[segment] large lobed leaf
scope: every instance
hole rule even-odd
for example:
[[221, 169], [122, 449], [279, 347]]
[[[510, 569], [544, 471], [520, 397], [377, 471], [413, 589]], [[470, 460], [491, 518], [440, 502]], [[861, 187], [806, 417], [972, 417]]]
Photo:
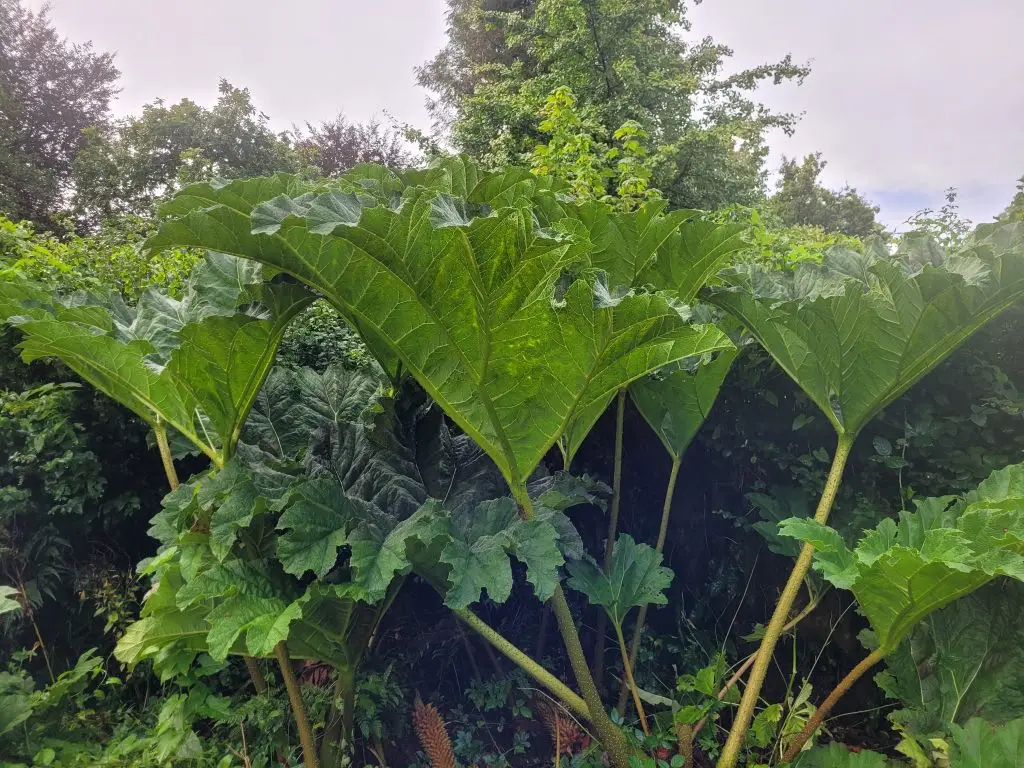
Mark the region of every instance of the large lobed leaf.
[[832, 585], [852, 591], [871, 625], [877, 645], [884, 655], [893, 652], [918, 622], [957, 599], [976, 590], [1000, 575], [1024, 581], [1024, 465], [1014, 465], [995, 472], [975, 490], [960, 499], [948, 497], [918, 501], [915, 510], [901, 512], [899, 524], [888, 518], [871, 531], [851, 551], [835, 530], [807, 518], [793, 518], [781, 523], [780, 532], [811, 544], [816, 548], [814, 566]]
[[507, 496], [480, 501], [474, 488], [455, 484], [446, 500], [433, 499], [389, 532], [365, 525], [348, 537], [355, 580], [373, 596], [383, 592], [396, 574], [414, 571], [441, 591], [448, 606], [461, 609], [480, 599], [483, 591], [495, 602], [504, 602], [510, 595], [513, 583], [512, 556], [526, 567], [526, 576], [539, 599], [548, 600], [558, 582], [560, 566], [584, 556], [582, 540], [563, 510], [581, 504], [601, 504], [603, 488], [589, 479], [560, 474], [537, 478], [528, 485], [534, 508], [534, 517], [528, 521], [521, 518], [515, 501]]
[[197, 653], [206, 652], [219, 661], [230, 655], [273, 657], [275, 646], [283, 641], [292, 659], [315, 659], [343, 667], [355, 663], [376, 623], [377, 611], [365, 604], [365, 593], [355, 585], [314, 583], [300, 593], [288, 598], [288, 589], [274, 580], [268, 567], [256, 563], [244, 564], [235, 561], [212, 566], [189, 582], [182, 583], [175, 566], [163, 569], [158, 590], [148, 601], [142, 618], [130, 626], [115, 648], [115, 656], [123, 663], [134, 665], [149, 657], [174, 672], [187, 667]]
[[845, 745], [836, 743], [825, 746], [817, 746], [800, 753], [792, 764], [794, 768], [898, 768], [903, 764], [889, 759], [882, 754], [868, 750], [852, 750]]
[[[338, 558], [348, 533], [366, 528], [391, 530], [400, 516], [423, 502], [425, 494], [418, 478], [400, 474], [413, 464], [406, 455], [390, 456], [395, 444], [373, 436], [394, 426], [378, 413], [381, 378], [371, 373], [332, 368], [323, 373], [276, 371], [270, 378], [272, 400], [262, 397], [237, 453], [221, 468], [212, 468], [167, 496], [150, 532], [162, 542], [162, 552], [146, 566], [159, 585], [145, 603], [142, 619], [131, 627], [119, 647], [119, 658], [132, 663], [152, 657], [166, 676], [187, 669], [196, 653], [204, 651], [219, 659], [231, 654], [270, 656], [277, 642], [284, 642], [291, 656], [351, 665], [361, 653], [384, 608], [372, 605], [387, 593], [390, 582], [374, 595], [345, 579], [348, 564]], [[310, 571], [329, 579], [306, 585], [297, 578]], [[297, 427], [281, 421], [289, 415], [300, 421]], [[377, 504], [393, 504], [387, 512]]]
[[[331, 190], [266, 198], [272, 183], [239, 182], [222, 187], [189, 188], [177, 198], [168, 212], [183, 215], [164, 224], [149, 247], [198, 246], [249, 258], [285, 271], [324, 295], [357, 330], [385, 365], [396, 358], [446, 413], [491, 456], [511, 485], [519, 486], [575, 418], [577, 434], [585, 434], [618, 388], [677, 359], [732, 346], [715, 327], [691, 326], [673, 298], [658, 294], [616, 296], [582, 278], [565, 283], [565, 274], [588, 274], [593, 246], [578, 217], [564, 215], [570, 204], [556, 199], [538, 179], [514, 172], [485, 178], [464, 162], [408, 177], [423, 186], [406, 186], [398, 202], [355, 192], [350, 178]], [[539, 229], [537, 219], [552, 219], [555, 227]]]
[[1024, 602], [1024, 585], [1010, 580], [998, 580], [936, 612], [921, 622], [900, 647], [886, 658], [887, 670], [877, 676], [876, 680], [888, 696], [901, 702], [905, 707], [889, 716], [914, 735], [926, 737], [936, 733], [949, 733], [953, 724], [964, 725], [972, 718], [981, 718], [994, 725], [1024, 716], [1024, 613], [1019, 609]]
[[869, 248], [867, 253], [834, 248], [821, 265], [802, 264], [792, 273], [771, 272], [747, 265], [725, 273], [725, 286], [707, 291], [707, 298], [739, 319], [818, 406], [840, 434], [854, 435], [877, 413], [935, 367], [977, 329], [1015, 302], [1024, 292], [1024, 232], [1013, 227], [981, 226], [961, 253], [946, 255], [935, 245], [924, 260], [917, 251], [889, 256], [882, 247]]
[[995, 727], [979, 718], [974, 718], [963, 727], [953, 726], [953, 744], [950, 750], [949, 768], [1017, 768], [1024, 764], [1024, 718], [1015, 720], [1000, 726]]

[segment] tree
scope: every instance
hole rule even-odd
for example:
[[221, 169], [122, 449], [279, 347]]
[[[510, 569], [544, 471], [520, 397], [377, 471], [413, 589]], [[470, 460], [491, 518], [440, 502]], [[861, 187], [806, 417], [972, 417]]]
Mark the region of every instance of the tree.
[[275, 133], [268, 127], [268, 117], [253, 106], [250, 91], [220, 80], [218, 100], [212, 108], [204, 108], [188, 98], [169, 106], [159, 99], [144, 107], [141, 116], [131, 116], [113, 125], [98, 126], [88, 131], [87, 143], [75, 165], [75, 210], [85, 223], [92, 224], [103, 218], [124, 214], [148, 215], [155, 200], [172, 191], [180, 184], [216, 176], [229, 178], [298, 170], [298, 161], [286, 137]]
[[450, 133], [450, 141], [459, 149], [495, 165], [524, 160], [541, 138], [535, 120], [550, 93], [565, 85], [576, 95], [582, 118], [603, 127], [603, 143], [610, 144], [613, 131], [633, 119], [650, 132], [652, 145], [671, 149], [653, 183], [677, 206], [715, 208], [730, 202], [751, 202], [761, 194], [764, 182], [765, 134], [771, 127], [791, 131], [796, 119], [791, 115], [774, 113], [752, 99], [751, 91], [763, 82], [800, 81], [809, 71], [788, 58], [727, 76], [720, 75], [733, 51], [706, 38], [692, 44], [684, 40], [677, 30], [689, 30], [683, 0], [449, 0], [447, 45], [418, 71], [418, 81], [434, 94], [428, 103], [437, 133]]
[[934, 238], [943, 248], [949, 249], [961, 247], [966, 241], [973, 227], [972, 222], [961, 215], [958, 200], [958, 190], [953, 186], [944, 191], [945, 202], [938, 211], [931, 208], [922, 208], [909, 217], [905, 223], [909, 228], [903, 238], [915, 238], [923, 235]]
[[1024, 221], [1024, 175], [1019, 180], [1017, 186], [1017, 192], [1006, 209], [999, 215], [998, 220], [1006, 223]]
[[0, 209], [12, 218], [47, 224], [52, 216], [67, 200], [71, 187], [73, 165], [85, 141], [84, 130], [107, 123], [110, 98], [115, 95], [119, 73], [110, 54], [94, 52], [90, 44], [76, 44], [60, 38], [48, 19], [46, 9], [36, 14], [22, 7], [20, 0], [0, 0]]
[[306, 136], [299, 127], [295, 129], [295, 148], [304, 162], [308, 163], [320, 175], [326, 177], [336, 177], [361, 163], [376, 163], [392, 169], [410, 168], [414, 161], [414, 155], [410, 152], [402, 135], [374, 118], [365, 123], [350, 122], [342, 113], [335, 118], [315, 126], [306, 122]]
[[854, 188], [846, 186], [836, 192], [820, 184], [819, 178], [826, 165], [820, 153], [808, 154], [800, 164], [794, 159], [783, 159], [776, 193], [770, 199], [770, 206], [787, 225], [806, 225], [819, 227], [825, 231], [856, 237], [865, 237], [881, 232], [881, 227], [875, 217], [880, 209], [863, 198]]

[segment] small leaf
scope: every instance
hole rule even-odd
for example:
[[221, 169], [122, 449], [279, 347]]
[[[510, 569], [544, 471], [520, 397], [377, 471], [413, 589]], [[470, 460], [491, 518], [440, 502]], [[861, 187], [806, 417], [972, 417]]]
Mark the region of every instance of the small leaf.
[[616, 541], [609, 573], [606, 575], [592, 559], [586, 558], [570, 562], [568, 568], [571, 576], [568, 582], [570, 587], [585, 594], [593, 605], [602, 605], [613, 622], [620, 628], [628, 612], [633, 608], [648, 604], [663, 605], [667, 603], [665, 592], [673, 577], [673, 570], [661, 566], [662, 555], [648, 545], [635, 543], [631, 536], [623, 534]]
[[20, 593], [16, 588], [6, 585], [0, 585], [0, 615], [13, 612], [20, 612], [22, 609], [22, 605], [19, 599]]
[[806, 414], [798, 414], [794, 419], [791, 426], [791, 431], [797, 431], [808, 424], [813, 422], [813, 416]]

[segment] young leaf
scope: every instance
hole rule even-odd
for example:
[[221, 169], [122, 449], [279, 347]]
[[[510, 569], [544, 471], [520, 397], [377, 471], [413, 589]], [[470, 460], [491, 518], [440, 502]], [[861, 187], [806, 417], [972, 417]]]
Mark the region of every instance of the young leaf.
[[22, 605], [18, 597], [21, 593], [16, 588], [6, 585], [0, 585], [0, 615], [15, 612], [20, 612], [22, 609]]
[[899, 257], [891, 261], [870, 250], [863, 254], [846, 250], [831, 250], [822, 265], [801, 264], [793, 273], [770, 272], [754, 267], [738, 267], [725, 274], [726, 286], [707, 291], [708, 299], [739, 319], [818, 406], [840, 434], [856, 435], [865, 423], [951, 354], [966, 338], [1024, 294], [1024, 236], [1012, 227], [980, 226], [964, 251], [921, 266]]
[[445, 603], [454, 608], [464, 608], [479, 599], [481, 590], [486, 589], [490, 598], [501, 604], [510, 596], [512, 584], [512, 573], [508, 556], [513, 555], [527, 566], [527, 577], [539, 599], [546, 600], [551, 597], [558, 582], [557, 570], [565, 561], [557, 545], [558, 535], [551, 523], [537, 519], [521, 520], [516, 504], [510, 499], [506, 498], [483, 503], [470, 515], [452, 515], [451, 539], [442, 552], [440, 561], [451, 566]]
[[631, 536], [623, 534], [616, 541], [611, 566], [607, 574], [590, 558], [571, 561], [568, 566], [570, 577], [567, 585], [585, 594], [591, 603], [602, 606], [616, 626], [620, 627], [631, 608], [649, 604], [662, 605], [668, 603], [664, 592], [674, 576], [671, 569], [661, 566], [662, 555], [648, 545], [635, 543]]
[[1014, 465], [998, 471], [960, 500], [943, 499], [918, 501], [916, 512], [902, 511], [899, 524], [887, 518], [866, 535], [853, 550], [848, 549], [837, 532], [810, 519], [791, 519], [781, 523], [780, 532], [816, 546], [814, 567], [835, 586], [851, 590], [872, 627], [880, 653], [891, 654], [917, 623], [953, 601], [976, 590], [998, 576], [1009, 576], [1024, 581], [1024, 465]]

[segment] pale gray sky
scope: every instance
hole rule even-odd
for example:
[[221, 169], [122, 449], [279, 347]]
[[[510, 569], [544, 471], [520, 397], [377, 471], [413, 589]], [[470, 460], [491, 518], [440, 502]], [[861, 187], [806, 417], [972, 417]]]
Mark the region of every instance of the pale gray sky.
[[[735, 67], [755, 65], [792, 53], [797, 61], [811, 60], [813, 72], [802, 87], [767, 88], [761, 98], [776, 108], [805, 114], [793, 138], [773, 137], [773, 167], [781, 155], [798, 156], [820, 149], [827, 161], [826, 182], [835, 186], [848, 182], [882, 207], [882, 220], [894, 227], [922, 205], [939, 206], [946, 186], [959, 187], [963, 212], [978, 221], [990, 218], [1006, 206], [1024, 167], [1024, 0], [706, 0], [691, 12], [694, 37], [709, 35], [736, 49]], [[416, 84], [412, 68], [429, 58], [444, 42], [443, 0], [296, 0], [286, 3], [258, 0], [51, 0], [52, 18], [61, 33], [75, 40], [92, 40], [98, 49], [116, 52], [124, 86], [115, 111], [127, 114], [158, 97], [171, 101], [187, 96], [207, 105], [215, 100], [218, 78], [251, 88], [256, 105], [270, 116], [276, 128], [329, 118], [341, 111], [359, 121], [386, 110], [400, 121], [428, 127], [423, 92]]]

